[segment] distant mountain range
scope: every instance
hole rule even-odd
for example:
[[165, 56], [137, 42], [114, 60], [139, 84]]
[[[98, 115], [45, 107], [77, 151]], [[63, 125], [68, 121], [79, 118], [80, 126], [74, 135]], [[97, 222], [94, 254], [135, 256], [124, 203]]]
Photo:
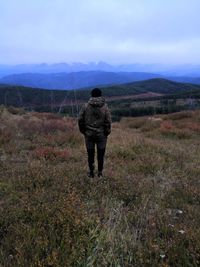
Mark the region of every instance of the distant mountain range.
[[[0, 104], [16, 106], [21, 106], [35, 109], [40, 110], [47, 110], [43, 107], [51, 107], [58, 107], [61, 105], [66, 105], [70, 106], [74, 103], [80, 103], [87, 100], [90, 96], [90, 90], [76, 90], [78, 91], [70, 90], [65, 91], [63, 90], [52, 90], [36, 89], [27, 87], [17, 86], [0, 85]], [[112, 100], [116, 97], [123, 99], [129, 97], [134, 97], [142, 94], [144, 98], [146, 93], [148, 98], [151, 97], [149, 93], [153, 93], [152, 96], [160, 95], [165, 96], [170, 96], [175, 94], [181, 96], [185, 94], [186, 97], [191, 97], [196, 96], [200, 97], [200, 85], [188, 84], [174, 82], [164, 79], [151, 79], [149, 80], [131, 83], [102, 87], [103, 95], [108, 99]]]
[[120, 73], [100, 71], [89, 71], [87, 72], [85, 71], [83, 72], [63, 73], [47, 74], [31, 73], [17, 74], [6, 76], [0, 79], [0, 83], [8, 84], [13, 85], [20, 85], [32, 87], [36, 88], [53, 89], [60, 89], [64, 90], [69, 89], [76, 89], [96, 86], [100, 86], [116, 84], [121, 84], [131, 82], [156, 78], [163, 77], [158, 74], [145, 73], [139, 72], [120, 72]]
[[32, 73], [59, 73], [63, 72], [67, 73], [85, 71], [96, 71], [119, 72], [136, 72], [155, 73], [160, 74], [166, 76], [183, 76], [196, 77], [200, 77], [200, 65], [188, 64], [177, 65], [157, 64], [140, 64], [142, 63], [124, 64], [112, 65], [102, 61], [95, 63], [96, 62], [84, 63], [62, 63], [48, 64], [44, 63], [40, 64], [31, 64], [9, 65], [0, 65], [0, 78], [9, 75], [13, 74]]
[[159, 74], [140, 72], [119, 72], [97, 71], [80, 71], [82, 72], [60, 73], [53, 73], [49, 74], [37, 73], [31, 73], [15, 74], [6, 76], [0, 79], [0, 83], [5, 84], [15, 85], [19, 85], [37, 88], [52, 89], [59, 89], [64, 90], [85, 88], [89, 88], [97, 86], [105, 86], [128, 83], [133, 82], [147, 80], [155, 78], [163, 78], [179, 82], [191, 83], [196, 84], [200, 84], [200, 78], [181, 76], [183, 77], [170, 76], [166, 76]]

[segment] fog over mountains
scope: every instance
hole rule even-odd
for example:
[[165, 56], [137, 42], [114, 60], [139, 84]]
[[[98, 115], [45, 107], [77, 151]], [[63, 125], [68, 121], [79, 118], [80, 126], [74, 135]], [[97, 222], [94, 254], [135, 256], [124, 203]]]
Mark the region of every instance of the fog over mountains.
[[112, 65], [102, 61], [98, 62], [82, 63], [76, 62], [78, 63], [62, 63], [48, 64], [44, 63], [40, 64], [30, 64], [8, 65], [4, 65], [0, 64], [0, 78], [4, 76], [12, 74], [31, 73], [57, 73], [64, 72], [71, 73], [69, 72], [91, 71], [98, 71], [121, 72], [144, 72], [161, 74], [162, 75], [181, 76], [200, 77], [200, 65], [188, 64], [177, 65], [157, 64], [142, 64], [138, 63], [128, 64]]
[[41, 73], [31, 73], [15, 74], [6, 76], [0, 79], [0, 83], [4, 84], [17, 85], [29, 86], [29, 87], [49, 89], [63, 89], [61, 90], [70, 89], [75, 89], [107, 85], [128, 83], [129, 82], [140, 81], [155, 78], [162, 77], [158, 74], [145, 73], [141, 72], [117, 72], [95, 71], [80, 71], [82, 72], [62, 73], [43, 74]]
[[200, 65], [190, 65], [170, 66], [158, 64], [136, 64], [112, 65], [102, 62], [95, 63], [91, 62], [86, 64], [82, 63], [74, 63], [70, 64], [66, 63], [50, 64], [25, 64], [12, 66], [10, 65], [0, 65], [0, 84], [21, 85], [37, 88], [52, 89], [72, 89], [89, 88], [95, 86], [100, 86], [120, 84], [157, 78], [165, 78], [173, 81], [197, 84], [200, 84]]

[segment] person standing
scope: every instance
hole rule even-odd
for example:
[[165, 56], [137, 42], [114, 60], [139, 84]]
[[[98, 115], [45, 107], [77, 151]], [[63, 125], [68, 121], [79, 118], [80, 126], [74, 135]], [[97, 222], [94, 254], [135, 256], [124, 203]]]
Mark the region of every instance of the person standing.
[[107, 105], [103, 96], [102, 98], [102, 91], [98, 88], [94, 88], [91, 92], [91, 97], [88, 102], [89, 103], [84, 104], [79, 114], [78, 123], [79, 128], [80, 132], [84, 135], [88, 158], [88, 162], [89, 170], [88, 176], [94, 178], [94, 167], [95, 149], [95, 145], [97, 148], [98, 174], [98, 177], [102, 177], [103, 175], [104, 158], [107, 140], [108, 135], [111, 133], [111, 115]]

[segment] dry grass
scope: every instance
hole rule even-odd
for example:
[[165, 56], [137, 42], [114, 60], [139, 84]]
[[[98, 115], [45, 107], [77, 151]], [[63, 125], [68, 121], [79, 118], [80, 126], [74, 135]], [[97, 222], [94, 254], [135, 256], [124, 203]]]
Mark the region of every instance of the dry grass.
[[86, 266], [103, 266], [124, 267], [141, 266], [158, 266], [167, 267], [200, 266], [200, 233], [199, 229], [200, 221], [200, 189], [199, 185], [200, 171], [200, 139], [199, 135], [200, 121], [200, 111], [184, 112], [156, 117], [134, 118], [123, 119], [120, 123], [113, 124], [113, 130], [108, 142], [105, 171], [105, 178], [90, 180], [87, 176], [86, 155], [83, 138], [78, 132], [76, 121], [70, 118], [63, 118], [54, 114], [38, 113], [9, 112], [1, 107], [0, 136], [0, 166], [1, 170], [0, 185], [0, 236], [1, 240], [0, 253], [0, 266], [45, 266]]

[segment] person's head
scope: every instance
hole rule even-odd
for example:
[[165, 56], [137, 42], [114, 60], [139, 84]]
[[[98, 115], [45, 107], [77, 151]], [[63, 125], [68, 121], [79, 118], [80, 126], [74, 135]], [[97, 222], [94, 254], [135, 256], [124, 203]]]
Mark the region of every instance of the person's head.
[[102, 91], [98, 88], [94, 88], [91, 92], [91, 96], [94, 97], [101, 97], [102, 95]]

